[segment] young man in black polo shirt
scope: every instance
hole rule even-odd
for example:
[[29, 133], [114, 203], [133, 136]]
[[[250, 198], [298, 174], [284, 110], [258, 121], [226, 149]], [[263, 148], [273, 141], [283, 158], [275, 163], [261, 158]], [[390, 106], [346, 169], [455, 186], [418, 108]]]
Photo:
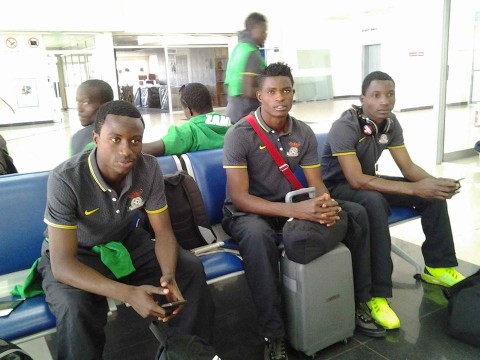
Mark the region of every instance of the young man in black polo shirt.
[[[455, 253], [446, 200], [451, 198], [460, 188], [459, 182], [452, 179], [437, 179], [415, 164], [411, 159], [405, 145], [401, 125], [392, 111], [395, 104], [395, 83], [388, 74], [378, 71], [369, 74], [362, 83], [361, 107], [355, 105], [344, 112], [340, 118], [334, 122], [328, 136], [321, 162], [324, 180], [334, 198], [357, 202], [367, 210], [369, 222], [365, 224], [370, 230], [373, 299], [362, 305], [377, 322], [387, 329], [395, 329], [400, 327], [400, 320], [390, 306], [386, 298], [392, 297], [392, 279], [393, 265], [391, 257], [391, 242], [388, 220], [391, 205], [412, 207], [421, 212], [423, 230], [426, 236], [422, 249], [426, 267], [421, 276], [427, 282], [449, 287], [464, 278], [454, 267], [458, 265]], [[385, 148], [389, 151], [405, 178], [388, 179], [377, 176], [376, 164]]]
[[[278, 263], [279, 257], [277, 232], [281, 231], [288, 218], [306, 220], [324, 225], [319, 228], [323, 235], [322, 240], [328, 243], [344, 241], [352, 253], [354, 271], [355, 299], [357, 303], [368, 301], [371, 297], [370, 290], [370, 273], [368, 236], [358, 225], [368, 220], [364, 209], [357, 204], [349, 202], [337, 203], [330, 195], [322, 180], [315, 135], [308, 125], [290, 116], [289, 112], [293, 104], [293, 79], [289, 65], [276, 63], [269, 66], [259, 75], [257, 97], [262, 105], [253, 113], [256, 121], [293, 171], [298, 166], [302, 167], [309, 187], [315, 187], [317, 198], [295, 203], [284, 203], [285, 195], [294, 188], [281, 172], [262, 142], [246, 119], [242, 119], [230, 128], [225, 137], [223, 164], [227, 174], [227, 206], [231, 211], [226, 211], [222, 223], [225, 229], [239, 245], [245, 268], [245, 273], [257, 311], [260, 333], [266, 340], [264, 358], [268, 360], [288, 359], [285, 348], [285, 331], [280, 304]], [[357, 328], [366, 335], [378, 337], [385, 336], [385, 330], [373, 322], [363, 310], [357, 309]], [[349, 231], [345, 237], [345, 230], [348, 225]], [[299, 249], [299, 253], [305, 253], [305, 249]]]
[[77, 109], [80, 122], [83, 128], [77, 131], [71, 138], [70, 155], [75, 155], [84, 151], [91, 150], [95, 145], [93, 141], [93, 136], [95, 117], [97, 111], [101, 105], [109, 101], [112, 101], [114, 97], [112, 88], [107, 82], [97, 79], [90, 79], [81, 83], [77, 89], [76, 98]]
[[[49, 177], [45, 221], [48, 226], [48, 240], [43, 244], [41, 261], [38, 268], [43, 278], [43, 286], [50, 309], [57, 319], [58, 359], [101, 359], [105, 340], [104, 328], [108, 310], [106, 296], [129, 304], [142, 317], [152, 317], [169, 322], [183, 333], [198, 335], [211, 342], [213, 317], [213, 304], [206, 282], [203, 268], [198, 258], [178, 246], [170, 224], [162, 173], [155, 158], [141, 153], [144, 122], [136, 107], [126, 101], [111, 101], [101, 106], [97, 112], [93, 139], [96, 145], [93, 150], [67, 160], [52, 171]], [[151, 241], [149, 233], [134, 226], [142, 209], [146, 211], [155, 235], [155, 242]], [[184, 299], [188, 302], [171, 313], [163, 309], [158, 303]]]

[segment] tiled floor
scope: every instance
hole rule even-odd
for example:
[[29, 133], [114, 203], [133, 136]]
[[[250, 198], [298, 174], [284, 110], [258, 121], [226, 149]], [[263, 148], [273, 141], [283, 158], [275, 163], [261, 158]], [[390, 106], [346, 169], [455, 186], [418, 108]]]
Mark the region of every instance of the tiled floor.
[[[360, 360], [371, 359], [395, 359], [428, 360], [433, 359], [452, 360], [479, 359], [480, 349], [461, 342], [450, 337], [447, 332], [447, 302], [443, 295], [440, 287], [424, 283], [413, 278], [414, 268], [393, 254], [395, 271], [393, 276], [394, 288], [391, 303], [401, 320], [401, 329], [389, 331], [387, 337], [382, 339], [375, 339], [356, 334], [345, 344], [341, 342], [332, 345], [320, 351], [311, 358], [316, 359], [340, 359], [345, 360], [356, 359]], [[263, 360], [263, 343], [255, 328], [256, 318], [244, 276], [240, 276], [211, 286], [216, 304], [215, 339], [215, 347], [222, 360]], [[121, 307], [111, 318], [107, 326], [107, 342], [104, 354], [105, 360], [128, 359], [153, 359], [158, 344], [148, 329], [149, 321], [142, 319], [130, 308]], [[418, 246], [399, 240], [394, 241], [418, 261], [422, 263], [420, 250]], [[289, 347], [288, 352], [290, 360], [308, 360], [308, 356]], [[466, 274], [474, 273], [478, 266], [461, 261], [460, 270]], [[47, 336], [49, 346], [54, 349], [54, 335]]]
[[[413, 268], [393, 254], [394, 262], [394, 295], [391, 302], [402, 322], [401, 329], [389, 332], [385, 339], [371, 339], [356, 334], [347, 344], [339, 343], [323, 350], [316, 355], [316, 359], [480, 359], [480, 350], [453, 339], [447, 333], [447, 304], [439, 287], [413, 280]], [[431, 109], [397, 114], [404, 129], [406, 141], [411, 157], [421, 166], [436, 176], [463, 178], [462, 191], [448, 202], [457, 255], [460, 262], [460, 271], [468, 276], [480, 267], [480, 161], [478, 156], [439, 165], [435, 165], [435, 147], [429, 146], [425, 136], [432, 127]], [[244, 279], [244, 277], [213, 286], [217, 308], [215, 345], [223, 360], [250, 359], [262, 359], [262, 343], [255, 330], [255, 316]], [[38, 171], [50, 169], [67, 157], [70, 136], [79, 128], [75, 110], [61, 114], [62, 121], [53, 124], [30, 126], [0, 127], [0, 133], [7, 139], [10, 152], [20, 172]], [[107, 327], [107, 342], [104, 359], [151, 359], [155, 352], [156, 344], [145, 323], [131, 309], [120, 306], [119, 311], [112, 316]], [[355, 100], [338, 100], [295, 104], [291, 114], [310, 124], [316, 132], [328, 131], [332, 122]], [[423, 238], [419, 219], [392, 228], [391, 232], [397, 244], [423, 264], [420, 248]], [[143, 109], [146, 124], [145, 141], [152, 141], [163, 135], [171, 124], [183, 123], [182, 114], [176, 113], [171, 121], [167, 113]], [[380, 160], [380, 173], [396, 174], [396, 170], [388, 154]], [[49, 359], [40, 346], [35, 344], [30, 350], [39, 355], [35, 359]], [[289, 348], [289, 359], [308, 359], [305, 355]], [[49, 347], [54, 347], [54, 334], [47, 337]]]

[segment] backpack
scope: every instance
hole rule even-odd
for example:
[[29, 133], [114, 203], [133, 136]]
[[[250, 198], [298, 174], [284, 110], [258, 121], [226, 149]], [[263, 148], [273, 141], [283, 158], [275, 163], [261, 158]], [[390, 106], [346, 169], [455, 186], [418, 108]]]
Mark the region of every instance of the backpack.
[[213, 347], [208, 344], [200, 337], [193, 335], [187, 335], [171, 334], [167, 335], [165, 325], [154, 321], [149, 325], [150, 329], [160, 343], [160, 345], [155, 356], [155, 360], [221, 360]]
[[480, 270], [454, 285], [452, 287], [443, 289], [445, 295], [449, 301], [448, 306], [448, 331], [451, 336], [474, 346], [480, 347]]
[[16, 345], [5, 340], [1, 339], [0, 340], [0, 360], [33, 360], [33, 358], [28, 355], [25, 351]]
[[176, 239], [181, 247], [188, 250], [209, 244], [215, 241], [216, 237], [209, 221], [201, 193], [195, 180], [183, 170], [171, 174], [164, 175], [165, 191], [171, 223]]

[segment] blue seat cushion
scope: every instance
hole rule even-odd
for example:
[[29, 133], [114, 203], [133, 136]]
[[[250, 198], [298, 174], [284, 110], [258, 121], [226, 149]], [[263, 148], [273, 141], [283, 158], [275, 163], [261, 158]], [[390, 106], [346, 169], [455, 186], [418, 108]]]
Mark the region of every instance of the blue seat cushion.
[[11, 313], [5, 317], [0, 317], [0, 338], [4, 339], [9, 341], [40, 332], [54, 328], [56, 325], [56, 319], [50, 311], [43, 295], [39, 295], [26, 300], [21, 304]]
[[391, 209], [391, 214], [388, 219], [390, 225], [403, 221], [415, 218], [416, 217], [420, 216], [420, 213], [412, 208], [399, 206], [392, 206]]
[[211, 224], [217, 224], [221, 222], [223, 216], [222, 211], [226, 193], [226, 173], [223, 167], [223, 149], [216, 149], [212, 150], [206, 150], [186, 153], [190, 160], [194, 176], [202, 195], [209, 220]]
[[217, 252], [204, 254], [199, 256], [200, 259], [204, 267], [207, 281], [236, 272], [243, 271], [244, 269], [242, 260], [236, 255], [232, 253], [223, 251], [219, 251]]
[[173, 156], [171, 155], [165, 155], [167, 156], [163, 156], [157, 157], [157, 161], [161, 169], [163, 174], [172, 174], [178, 171], [177, 165]]
[[0, 263], [0, 274], [6, 274], [30, 268], [34, 262], [41, 254], [41, 248], [44, 238], [44, 232], [47, 226], [43, 221], [46, 203], [48, 172], [39, 172], [35, 173], [6, 175], [0, 177], [0, 218], [2, 222], [0, 249], [1, 258]]
[[222, 240], [224, 244], [222, 247], [223, 248], [236, 251], [239, 251], [239, 247], [238, 243], [233, 240], [234, 239], [229, 238], [228, 239]]

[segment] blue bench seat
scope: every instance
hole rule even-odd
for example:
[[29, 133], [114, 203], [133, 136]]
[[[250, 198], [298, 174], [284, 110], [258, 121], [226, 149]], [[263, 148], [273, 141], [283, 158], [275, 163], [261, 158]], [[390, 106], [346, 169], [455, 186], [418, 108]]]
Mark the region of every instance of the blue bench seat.
[[12, 313], [5, 317], [0, 318], [0, 338], [10, 341], [26, 338], [33, 334], [36, 334], [35, 338], [41, 333], [45, 334], [54, 331], [56, 324], [56, 319], [50, 311], [43, 295], [39, 295], [28, 299], [18, 306]]
[[199, 257], [204, 267], [207, 280], [207, 283], [210, 284], [231, 277], [240, 275], [244, 273], [244, 269], [242, 259], [237, 255], [233, 253], [219, 250], [214, 252], [201, 255]]
[[[0, 243], [0, 279], [13, 277], [20, 272], [25, 272], [39, 256], [45, 228], [43, 221], [46, 199], [46, 186], [49, 172], [7, 175], [0, 177], [0, 232], [2, 236]], [[223, 203], [225, 197], [226, 175], [222, 165], [223, 149], [193, 152], [183, 156], [189, 174], [195, 178], [200, 189], [211, 225], [221, 223]], [[43, 295], [27, 299], [8, 316], [0, 318], [0, 337], [11, 341], [22, 342], [55, 331], [55, 318], [50, 312]], [[198, 255], [204, 266], [208, 284], [230, 277], [244, 273], [243, 262], [238, 253], [238, 246], [228, 238], [220, 249]], [[413, 209], [393, 207], [389, 221], [391, 225], [397, 224], [419, 217]], [[180, 167], [179, 157], [165, 156], [157, 158], [164, 174], [175, 173]], [[396, 246], [392, 243], [392, 251], [414, 264], [418, 270], [419, 266]], [[316, 134], [319, 141], [319, 153], [323, 148], [326, 134]], [[0, 296], [8, 295], [0, 285]], [[303, 171], [297, 174], [304, 183]]]
[[[43, 219], [45, 209], [48, 172], [38, 172], [36, 173], [7, 175], [0, 177], [0, 216], [2, 224], [0, 228], [1, 237], [0, 244], [0, 273], [3, 283], [8, 289], [2, 287], [1, 297], [7, 296], [12, 287], [7, 278], [11, 277], [21, 283], [28, 270], [36, 259], [40, 256], [42, 243], [44, 238], [45, 225]], [[0, 318], [0, 338], [8, 340], [15, 340], [46, 331], [54, 331], [56, 323], [55, 318], [50, 312], [43, 296], [38, 296], [27, 299], [14, 310], [10, 315]], [[22, 277], [14, 276], [21, 273]]]

